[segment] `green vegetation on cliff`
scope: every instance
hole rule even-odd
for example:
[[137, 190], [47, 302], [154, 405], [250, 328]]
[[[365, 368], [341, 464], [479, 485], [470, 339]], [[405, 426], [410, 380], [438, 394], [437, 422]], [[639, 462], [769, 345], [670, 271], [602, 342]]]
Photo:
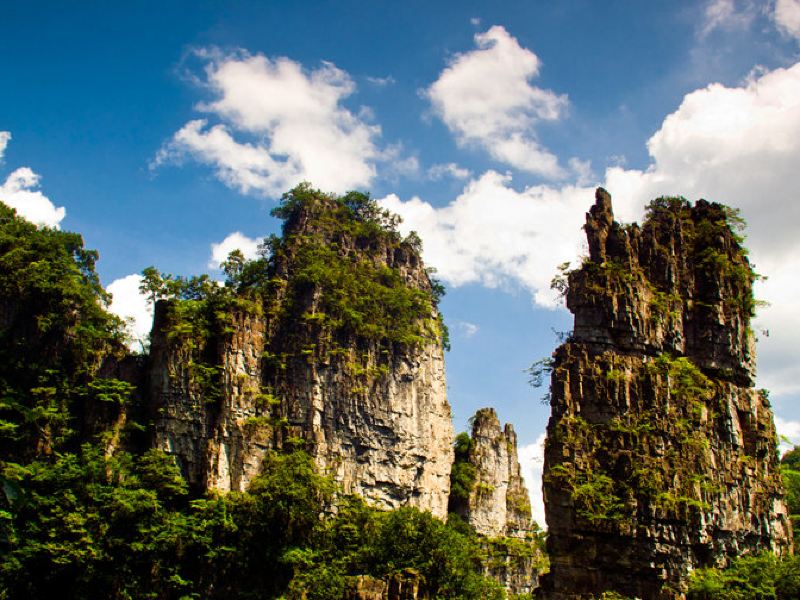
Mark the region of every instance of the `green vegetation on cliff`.
[[142, 289], [154, 299], [168, 299], [178, 302], [212, 304], [184, 309], [185, 317], [172, 308], [175, 330], [198, 328], [197, 314], [205, 314], [205, 324], [198, 333], [208, 335], [221, 327], [215, 320], [224, 319], [226, 303], [259, 310], [262, 305], [270, 319], [279, 322], [300, 317], [310, 326], [332, 337], [347, 336], [375, 342], [384, 347], [394, 344], [415, 347], [430, 339], [441, 339], [447, 348], [449, 335], [436, 308], [445, 288], [426, 274], [415, 280], [409, 280], [407, 270], [418, 265], [421, 242], [414, 232], [404, 240], [397, 231], [398, 217], [382, 209], [366, 193], [350, 192], [342, 196], [329, 195], [302, 184], [285, 194], [272, 214], [284, 221], [282, 236], [270, 236], [261, 246], [261, 257], [247, 261], [236, 250], [222, 266], [227, 278], [225, 286], [217, 286], [206, 276], [187, 278], [162, 275], [152, 267], [145, 270]]
[[[245, 493], [192, 494], [171, 456], [133, 442], [146, 426], [130, 422], [122, 430], [98, 429], [97, 411], [120, 415], [136, 398], [134, 385], [105, 375], [107, 365], [117, 365], [124, 352], [121, 322], [104, 310], [108, 300], [93, 269], [97, 254], [84, 249], [79, 235], [30, 225], [0, 203], [0, 599], [25, 598], [295, 598], [340, 600], [357, 575], [386, 580], [396, 576], [412, 577], [434, 598], [503, 598], [497, 584], [481, 575], [480, 562], [485, 556], [475, 533], [409, 507], [388, 513], [370, 507], [357, 497], [341, 497], [332, 480], [317, 473], [309, 455], [299, 450], [267, 453], [262, 475], [254, 479]], [[279, 288], [286, 285], [286, 273], [278, 273], [281, 258], [290, 252], [300, 253], [289, 299], [296, 301], [317, 285], [323, 292], [316, 318], [343, 334], [369, 338], [381, 344], [415, 344], [441, 334], [434, 307], [442, 290], [426, 278], [409, 286], [400, 270], [352, 255], [332, 253], [312, 241], [310, 251], [289, 233], [284, 240], [272, 240], [268, 257], [249, 262], [234, 254], [225, 266], [229, 281], [222, 287], [204, 277], [185, 279], [146, 270], [145, 287], [155, 300], [170, 299], [167, 337], [194, 352], [203, 348], [211, 337], [226, 336], [230, 309], [273, 310]], [[387, 216], [362, 194], [334, 200], [302, 187], [287, 195], [278, 215], [291, 220], [310, 215], [361, 245], [380, 244], [383, 251], [415, 254], [414, 239], [404, 241], [385, 229]], [[209, 387], [205, 396], [214, 400], [215, 364], [201, 351], [193, 365], [192, 376]], [[331, 216], [317, 202], [339, 207]]]
[[52, 459], [4, 467], [18, 488], [17, 496], [3, 507], [0, 529], [0, 598], [208, 598], [298, 598], [340, 600], [352, 576], [365, 574], [381, 579], [412, 568], [425, 590], [439, 598], [502, 598], [497, 585], [478, 574], [477, 565], [481, 552], [476, 536], [447, 525], [427, 513], [408, 508], [386, 513], [368, 507], [358, 498], [339, 499], [337, 513], [328, 512], [335, 487], [331, 480], [317, 475], [310, 457], [302, 451], [268, 454], [264, 470], [245, 493], [191, 497], [171, 457], [154, 450], [137, 457], [123, 452], [108, 458], [98, 447], [86, 444], [76, 453], [64, 453]]

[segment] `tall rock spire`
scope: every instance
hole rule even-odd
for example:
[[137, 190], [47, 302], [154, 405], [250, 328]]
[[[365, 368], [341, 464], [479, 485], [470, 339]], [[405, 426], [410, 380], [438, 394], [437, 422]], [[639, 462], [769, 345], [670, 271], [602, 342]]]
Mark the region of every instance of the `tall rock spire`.
[[682, 198], [659, 198], [651, 203], [642, 227], [615, 223], [609, 193], [599, 188], [585, 224], [590, 256], [568, 276], [566, 301], [575, 318], [573, 334], [554, 354], [551, 390], [551, 411], [545, 451], [544, 488], [551, 573], [543, 579], [543, 597], [558, 600], [589, 598], [611, 590], [630, 597], [670, 599], [683, 597], [686, 577], [697, 566], [724, 565], [730, 556], [769, 550], [781, 554], [791, 549], [791, 532], [783, 497], [773, 419], [766, 393], [753, 389], [755, 357], [750, 321], [754, 308], [751, 285], [756, 277], [734, 230], [739, 221], [733, 210], [701, 200], [693, 206]]

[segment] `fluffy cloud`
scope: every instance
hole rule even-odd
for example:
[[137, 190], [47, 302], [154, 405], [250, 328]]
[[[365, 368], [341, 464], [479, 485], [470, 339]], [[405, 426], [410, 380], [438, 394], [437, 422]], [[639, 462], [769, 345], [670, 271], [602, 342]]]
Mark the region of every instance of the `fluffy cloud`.
[[147, 300], [146, 296], [140, 293], [139, 287], [143, 276], [136, 274], [132, 274], [116, 280], [107, 286], [107, 291], [112, 294], [112, 301], [109, 310], [127, 322], [127, 330], [130, 348], [135, 351], [140, 351], [146, 346], [149, 334], [152, 326], [153, 310], [151, 303]]
[[542, 477], [544, 457], [544, 446], [546, 434], [542, 433], [534, 443], [519, 447], [518, 454], [523, 477], [527, 486], [532, 508], [532, 517], [542, 528], [546, 527], [543, 497], [542, 492]]
[[208, 263], [208, 267], [214, 269], [219, 268], [221, 263], [226, 260], [229, 254], [236, 249], [240, 250], [246, 259], [250, 260], [255, 259], [258, 255], [259, 239], [250, 238], [238, 231], [230, 234], [220, 242], [211, 244], [211, 258]]
[[539, 58], [531, 51], [522, 47], [503, 27], [493, 26], [488, 31], [474, 35], [476, 49], [456, 56], [425, 93], [432, 104], [435, 112], [456, 136], [458, 142], [463, 145], [477, 145], [488, 151], [493, 158], [517, 168], [550, 178], [564, 177], [565, 172], [555, 155], [540, 145], [536, 138], [535, 125], [542, 120], [556, 120], [562, 115], [568, 103], [566, 96], [531, 85], [530, 80], [538, 76], [541, 66]]
[[800, 39], [800, 0], [776, 0], [773, 14], [773, 18], [779, 30], [785, 34]]
[[436, 164], [430, 167], [427, 172], [428, 177], [433, 180], [439, 180], [445, 177], [450, 177], [456, 179], [466, 179], [470, 177], [472, 173], [468, 169], [461, 167], [455, 163], [440, 164]]
[[284, 57], [272, 59], [261, 55], [249, 55], [243, 52], [229, 55], [206, 51], [198, 54], [209, 61], [205, 69], [205, 85], [214, 97], [212, 101], [199, 104], [196, 108], [222, 121], [210, 126], [207, 119], [192, 120], [179, 130], [157, 155], [154, 166], [188, 155], [215, 168], [218, 176], [225, 184], [244, 193], [277, 195], [301, 181], [308, 180], [323, 189], [337, 192], [369, 184], [376, 172], [375, 163], [383, 158], [375, 142], [381, 130], [345, 108], [340, 103], [355, 92], [355, 85], [347, 73], [328, 63], [308, 72], [298, 63]]
[[404, 217], [401, 227], [404, 233], [414, 229], [422, 236], [426, 263], [438, 268], [437, 276], [453, 286], [474, 283], [495, 287], [510, 283], [519, 283], [530, 289], [539, 305], [555, 306], [556, 298], [548, 286], [558, 264], [579, 255], [584, 214], [592, 199], [592, 189], [569, 186], [558, 188], [538, 185], [518, 192], [510, 186], [510, 176], [488, 171], [477, 179], [470, 181], [461, 194], [447, 206], [438, 209], [417, 197], [403, 203], [395, 194], [378, 201], [386, 208]]
[[[714, 84], [687, 94], [678, 108], [666, 118], [647, 144], [652, 163], [645, 171], [614, 166], [606, 170], [604, 186], [613, 194], [616, 217], [624, 221], [640, 220], [644, 204], [655, 196], [680, 194], [692, 200], [703, 198], [739, 207], [748, 223], [748, 244], [758, 271], [771, 277], [757, 288], [757, 294], [772, 304], [760, 312], [759, 327], [771, 333], [760, 340], [761, 381], [779, 395], [800, 392], [800, 367], [796, 360], [796, 341], [800, 336], [800, 315], [794, 308], [798, 292], [796, 265], [800, 263], [800, 240], [795, 228], [800, 219], [800, 202], [795, 202], [800, 181], [800, 63], [789, 68], [753, 74], [737, 88]], [[426, 262], [439, 269], [439, 276], [451, 286], [477, 282], [490, 287], [511, 281], [529, 288], [540, 305], [551, 306], [555, 303], [548, 284], [559, 263], [574, 259], [581, 252], [583, 215], [593, 201], [593, 189], [579, 186], [537, 186], [518, 191], [511, 187], [509, 177], [490, 170], [467, 184], [461, 194], [447, 206], [438, 208], [419, 198], [402, 201], [394, 195], [381, 200], [384, 206], [403, 216], [405, 230], [416, 229], [423, 238]]]
[[[49, 198], [38, 189], [40, 176], [27, 167], [22, 167], [13, 171], [0, 186], [0, 201], [15, 209], [20, 216], [38, 225], [58, 228], [60, 223], [66, 215], [65, 207], [56, 207]], [[0, 132], [0, 161], [2, 159], [11, 136], [10, 132]]]

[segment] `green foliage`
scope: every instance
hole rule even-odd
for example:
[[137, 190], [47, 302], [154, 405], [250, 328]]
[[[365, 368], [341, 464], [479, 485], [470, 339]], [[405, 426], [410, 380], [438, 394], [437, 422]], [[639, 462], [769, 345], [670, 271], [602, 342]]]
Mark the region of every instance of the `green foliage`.
[[123, 351], [122, 322], [104, 309], [110, 298], [100, 285], [95, 269], [97, 252], [84, 249], [81, 235], [48, 228], [40, 228], [17, 216], [13, 210], [0, 203], [0, 457], [9, 460], [57, 450], [69, 442], [76, 427], [75, 418], [78, 406], [87, 401], [109, 399], [98, 389], [87, 391], [86, 387], [105, 356]]
[[769, 553], [765, 553], [757, 556], [745, 556], [734, 559], [727, 569], [722, 570], [713, 568], [699, 569], [692, 574], [689, 581], [689, 592], [688, 596], [690, 600], [793, 600], [800, 597], [800, 557], [791, 556], [780, 559]]
[[711, 380], [703, 374], [697, 366], [689, 359], [685, 357], [678, 357], [674, 358], [667, 354], [661, 354], [652, 362], [648, 364], [647, 368], [651, 375], [659, 375], [665, 379], [671, 397], [683, 403], [689, 403], [693, 401], [706, 401], [713, 395], [714, 389]]
[[786, 494], [786, 501], [788, 510], [793, 526], [795, 545], [800, 544], [800, 447], [796, 446], [793, 449], [784, 454], [781, 460], [781, 473], [784, 487]]
[[470, 495], [475, 486], [477, 471], [476, 467], [470, 460], [470, 452], [472, 441], [468, 433], [462, 432], [456, 436], [454, 444], [454, 460], [450, 477], [451, 489], [449, 499], [449, 511], [457, 513], [464, 510], [468, 504]]
[[[447, 332], [435, 308], [445, 289], [433, 279], [428, 290], [409, 285], [398, 267], [390, 267], [375, 259], [375, 252], [396, 251], [415, 252], [419, 244], [415, 238], [403, 241], [396, 230], [399, 218], [382, 209], [365, 194], [351, 192], [340, 197], [325, 195], [305, 184], [285, 194], [279, 207], [273, 210], [273, 215], [285, 220], [283, 238], [275, 243], [273, 249], [273, 264], [288, 257], [293, 270], [288, 282], [291, 287], [284, 298], [282, 310], [291, 312], [291, 304], [301, 304], [312, 288], [319, 293], [315, 317], [320, 325], [385, 344], [397, 343], [416, 347], [431, 337], [447, 340]], [[298, 233], [295, 222], [303, 217], [310, 223], [303, 231], [314, 230], [313, 236]], [[353, 247], [364, 250], [355, 254], [347, 250]]]
[[576, 507], [576, 511], [578, 515], [592, 522], [622, 519], [624, 505], [615, 492], [615, 483], [613, 479], [604, 473], [590, 471], [579, 474], [572, 486], [572, 497]]
[[38, 460], [25, 465], [5, 464], [2, 479], [4, 493], [0, 497], [0, 598], [42, 599], [55, 597], [93, 598], [268, 598], [299, 597], [340, 600], [347, 576], [362, 574], [383, 578], [411, 568], [418, 573], [433, 598], [502, 598], [499, 587], [479, 574], [478, 562], [481, 556], [477, 537], [471, 530], [448, 525], [428, 514], [408, 507], [387, 513], [371, 508], [357, 497], [340, 497], [336, 514], [327, 513], [335, 488], [331, 480], [317, 474], [311, 457], [301, 451], [267, 454], [263, 474], [255, 479], [247, 492], [191, 499], [172, 457], [154, 449], [138, 457], [123, 453], [108, 457], [98, 448], [85, 444], [78, 453], [61, 454], [54, 461]]
[[529, 376], [529, 383], [532, 387], [537, 388], [541, 387], [544, 383], [546, 378], [549, 378], [553, 368], [554, 360], [552, 357], [546, 357], [536, 361], [527, 369], [525, 371]]

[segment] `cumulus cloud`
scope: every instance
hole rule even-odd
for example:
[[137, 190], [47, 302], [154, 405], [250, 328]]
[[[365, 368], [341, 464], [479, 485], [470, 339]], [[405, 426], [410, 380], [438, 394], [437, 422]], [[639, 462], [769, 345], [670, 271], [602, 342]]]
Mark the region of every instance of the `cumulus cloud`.
[[251, 238], [237, 231], [232, 233], [227, 236], [220, 243], [211, 243], [211, 257], [208, 263], [208, 267], [214, 269], [218, 269], [223, 261], [225, 261], [230, 253], [235, 250], [240, 250], [246, 259], [251, 260], [257, 258], [260, 240]]
[[544, 504], [542, 490], [542, 478], [544, 458], [544, 447], [546, 434], [542, 433], [534, 443], [521, 446], [518, 452], [522, 474], [528, 490], [532, 511], [532, 517], [542, 529], [546, 527]]
[[[689, 93], [646, 144], [652, 161], [648, 169], [638, 170], [615, 166], [606, 170], [603, 186], [612, 193], [616, 217], [623, 221], [641, 220], [645, 202], [662, 195], [682, 195], [691, 200], [705, 198], [740, 208], [749, 225], [747, 242], [758, 271], [771, 278], [757, 287], [757, 294], [771, 305], [761, 310], [758, 327], [771, 331], [759, 341], [761, 383], [777, 394], [800, 393], [800, 365], [796, 360], [796, 339], [800, 338], [800, 314], [794, 309], [798, 291], [796, 265], [800, 263], [800, 237], [795, 233], [800, 214], [797, 192], [800, 185], [800, 62], [792, 67], [752, 73], [740, 86], [728, 87], [716, 83]], [[404, 228], [418, 230], [424, 241], [425, 261], [439, 269], [439, 277], [452, 286], [476, 282], [492, 288], [508, 281], [526, 286], [540, 305], [553, 307], [555, 300], [548, 284], [559, 263], [575, 259], [581, 251], [584, 214], [593, 201], [593, 188], [576, 185], [532, 187], [519, 191], [512, 188], [510, 176], [489, 171], [468, 182], [460, 195], [446, 206], [435, 207], [419, 197], [404, 201], [393, 195], [383, 199], [381, 204], [405, 218]]]
[[109, 307], [109, 311], [126, 321], [130, 348], [135, 351], [141, 351], [146, 345], [152, 325], [153, 313], [153, 307], [145, 295], [141, 294], [139, 287], [142, 281], [142, 275], [132, 274], [116, 280], [107, 286], [107, 291], [112, 294], [112, 301]]
[[430, 167], [427, 172], [428, 177], [433, 180], [439, 180], [448, 177], [455, 179], [467, 179], [472, 175], [471, 171], [456, 164], [457, 163], [452, 163], [440, 164], [435, 164]]
[[437, 208], [417, 197], [402, 202], [395, 194], [379, 200], [382, 206], [402, 216], [401, 230], [405, 233], [414, 229], [423, 238], [425, 262], [437, 268], [437, 276], [454, 287], [471, 283], [479, 283], [488, 287], [496, 287], [510, 283], [521, 284], [530, 290], [538, 303], [544, 306], [556, 306], [556, 297], [548, 287], [558, 263], [573, 259], [580, 251], [583, 216], [592, 199], [592, 188], [535, 186], [519, 191], [512, 188], [510, 176], [488, 171], [477, 179], [470, 181], [459, 196], [445, 207]]
[[[376, 162], [382, 160], [382, 154], [376, 143], [381, 128], [365, 121], [368, 111], [355, 115], [341, 103], [355, 92], [355, 84], [347, 73], [327, 62], [309, 72], [296, 62], [284, 57], [274, 58], [240, 52], [233, 54], [205, 51], [197, 54], [207, 60], [204, 84], [213, 97], [211, 101], [198, 104], [197, 109], [209, 115], [209, 119], [195, 119], [184, 125], [158, 153], [153, 163], [154, 167], [189, 156], [214, 168], [218, 177], [227, 185], [244, 193], [277, 195], [306, 179], [323, 189], [338, 192], [369, 184], [376, 172]], [[210, 125], [210, 118], [221, 121]]]
[[557, 120], [564, 112], [568, 103], [567, 97], [532, 85], [529, 81], [539, 75], [541, 63], [536, 54], [520, 46], [517, 40], [501, 26], [493, 26], [488, 31], [474, 35], [476, 50], [456, 55], [425, 93], [432, 104], [434, 112], [442, 119], [461, 145], [474, 145], [484, 148], [494, 159], [519, 169], [550, 178], [565, 177], [565, 170], [559, 165], [557, 157], [538, 142], [535, 129], [538, 122]]
[[776, 0], [772, 16], [779, 30], [785, 34], [800, 39], [800, 0]]
[[[17, 211], [17, 214], [37, 225], [57, 228], [66, 215], [65, 207], [56, 207], [50, 199], [39, 190], [40, 176], [27, 167], [22, 167], [13, 171], [0, 186], [0, 201]], [[10, 132], [0, 132], [0, 160], [2, 160], [6, 148], [11, 138]]]

